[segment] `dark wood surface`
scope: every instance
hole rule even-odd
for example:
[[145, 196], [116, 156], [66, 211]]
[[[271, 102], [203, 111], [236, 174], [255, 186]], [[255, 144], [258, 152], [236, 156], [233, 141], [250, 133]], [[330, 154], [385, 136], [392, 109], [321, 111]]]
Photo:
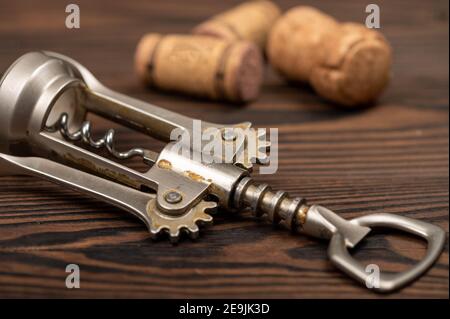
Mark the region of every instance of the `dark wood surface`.
[[[12, 61], [27, 51], [45, 49], [67, 54], [83, 63], [105, 84], [116, 90], [188, 115], [210, 121], [230, 123], [249, 120], [259, 127], [279, 127], [280, 167], [276, 175], [256, 177], [272, 184], [276, 188], [307, 197], [311, 203], [322, 203], [347, 218], [373, 213], [386, 212], [420, 219], [441, 226], [448, 232], [448, 106], [449, 100], [448, 1], [380, 1], [382, 31], [392, 44], [395, 57], [392, 82], [377, 104], [365, 110], [351, 112], [339, 110], [324, 102], [310, 90], [287, 85], [269, 68], [260, 99], [247, 106], [236, 106], [177, 96], [147, 90], [138, 83], [132, 69], [133, 48], [144, 32], [187, 32], [205, 18], [230, 6], [238, 1], [147, 1], [77, 1], [81, 9], [81, 30], [69, 30], [64, 27], [65, 1], [12, 1], [0, 0], [0, 70], [4, 70]], [[143, 223], [116, 208], [36, 178], [13, 176], [0, 178], [0, 297], [190, 297], [385, 298], [448, 297], [448, 241], [438, 262], [427, 274], [410, 286], [394, 294], [383, 296], [372, 293], [335, 269], [327, 260], [325, 243], [289, 233], [255, 221], [247, 214], [232, 216], [220, 211], [213, 227], [205, 229], [197, 242], [185, 240], [175, 247], [164, 241], [151, 241]], [[426, 246], [421, 240], [394, 233], [386, 236], [375, 232], [354, 255], [365, 262], [377, 262], [383, 270], [405, 270], [423, 256]], [[342, 20], [364, 22], [366, 1], [301, 1], [302, 4], [313, 4]], [[71, 262], [81, 266], [81, 289], [65, 289], [65, 266]], [[141, 135], [120, 128], [118, 138], [120, 147], [138, 146], [146, 141]], [[103, 132], [108, 124], [96, 120], [96, 132]], [[300, 1], [279, 1], [284, 10]]]

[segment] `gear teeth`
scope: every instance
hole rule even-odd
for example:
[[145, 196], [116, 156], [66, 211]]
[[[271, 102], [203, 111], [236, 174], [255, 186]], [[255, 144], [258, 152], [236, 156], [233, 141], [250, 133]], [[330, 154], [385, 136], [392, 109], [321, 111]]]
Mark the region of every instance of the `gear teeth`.
[[266, 135], [266, 131], [262, 129], [258, 129], [257, 132], [257, 136], [259, 140], [262, 136], [264, 139]]
[[203, 217], [207, 220], [205, 220], [206, 222], [211, 221], [212, 221], [212, 216], [206, 214], [206, 212], [214, 210], [218, 207], [218, 204], [216, 202], [210, 201], [204, 201], [203, 204]]
[[177, 227], [176, 229], [170, 228], [169, 230], [169, 234], [171, 242], [177, 242], [179, 238], [180, 232], [180, 231]]
[[[253, 163], [257, 162], [256, 163], [264, 165], [269, 163], [269, 157], [267, 153], [270, 152], [271, 142], [266, 140], [267, 133], [266, 130], [258, 129], [256, 131], [256, 154], [250, 155], [248, 151], [248, 141], [243, 145], [244, 149], [243, 150], [244, 154], [243, 158], [239, 158], [235, 160], [234, 164], [247, 170], [247, 171], [251, 171], [253, 167]], [[246, 129], [251, 127], [251, 123], [245, 122], [234, 126], [239, 127]]]
[[258, 150], [262, 152], [268, 151], [269, 150], [271, 145], [270, 141], [263, 141], [258, 143]]
[[262, 165], [268, 164], [270, 159], [269, 155], [265, 152], [261, 151], [258, 151], [256, 156], [254, 156], [249, 159], [249, 161], [250, 165], [252, 161], [255, 162], [257, 162], [259, 164], [264, 164]]
[[258, 163], [263, 164], [268, 164], [270, 159], [268, 155], [264, 153], [262, 153], [260, 152], [257, 158]]
[[155, 230], [151, 228], [150, 229], [150, 233], [151, 239], [156, 240], [158, 237], [161, 231], [162, 230]]
[[152, 225], [149, 226], [150, 230], [151, 236], [154, 240], [155, 239], [159, 236], [160, 233], [168, 231], [162, 227], [155, 227]]
[[190, 228], [187, 228], [189, 232], [189, 233], [193, 234], [191, 233], [198, 233], [199, 231], [199, 227], [195, 224], [192, 225], [188, 227]]
[[264, 165], [269, 163], [269, 155], [267, 154], [270, 150], [271, 142], [265, 140], [266, 135], [264, 131], [257, 133], [257, 139], [256, 154], [252, 155], [249, 154], [248, 149], [244, 149], [244, 155], [242, 160], [237, 160], [235, 164], [249, 171], [253, 168], [253, 163], [257, 162], [256, 163]]
[[245, 130], [246, 129], [250, 128], [252, 125], [252, 123], [248, 121], [244, 122], [243, 122], [233, 126], [238, 127], [239, 127]]
[[149, 202], [147, 209], [151, 222], [149, 227], [152, 238], [154, 238], [163, 232], [168, 234], [171, 243], [175, 244], [179, 241], [181, 233], [186, 233], [192, 238], [196, 239], [199, 235], [199, 226], [196, 224], [208, 224], [212, 223], [213, 217], [205, 212], [212, 210], [217, 207], [217, 203], [209, 201], [201, 201], [184, 214], [177, 217], [169, 216], [159, 210], [156, 205], [156, 199]]
[[271, 142], [266, 140], [266, 136], [265, 132], [261, 132], [265, 134], [258, 134], [257, 154], [256, 161], [261, 164], [267, 164], [269, 161], [269, 155], [267, 154], [270, 150]]
[[204, 214], [203, 217], [198, 219], [198, 221], [199, 221], [205, 224], [209, 224], [212, 223], [213, 219], [213, 217], [207, 214]]
[[266, 140], [266, 132], [264, 131], [260, 131], [262, 132], [258, 132], [257, 135], [258, 149], [262, 149], [267, 150], [270, 148], [271, 144], [271, 142]]

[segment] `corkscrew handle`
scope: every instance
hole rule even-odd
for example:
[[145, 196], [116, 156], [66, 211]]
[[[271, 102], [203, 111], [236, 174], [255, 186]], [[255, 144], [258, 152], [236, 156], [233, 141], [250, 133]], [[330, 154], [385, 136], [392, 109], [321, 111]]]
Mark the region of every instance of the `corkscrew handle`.
[[8, 155], [0, 153], [0, 175], [22, 174], [36, 176], [67, 187], [114, 205], [131, 213], [142, 220], [148, 226], [150, 222], [148, 215], [146, 211], [148, 202], [156, 197], [155, 195], [138, 191], [122, 185], [70, 167], [39, 157], [20, 157]]
[[[430, 268], [440, 255], [445, 243], [445, 232], [440, 227], [414, 219], [390, 214], [373, 214], [360, 217], [349, 221], [344, 219], [332, 211], [324, 207], [317, 205], [308, 206], [305, 199], [289, 197], [287, 193], [282, 191], [273, 192], [268, 185], [257, 185], [250, 177], [245, 177], [238, 184], [235, 191], [234, 204], [236, 208], [249, 207], [257, 217], [267, 216], [270, 221], [276, 225], [280, 224], [289, 229], [312, 237], [329, 240], [328, 256], [334, 265], [353, 278], [378, 292], [389, 292], [400, 288], [417, 278]], [[369, 234], [372, 227], [380, 227], [400, 230], [424, 238], [428, 243], [428, 251], [424, 258], [408, 271], [395, 274], [381, 272], [378, 280], [374, 283], [370, 272], [366, 272], [366, 267], [351, 256], [348, 250], [354, 247]]]

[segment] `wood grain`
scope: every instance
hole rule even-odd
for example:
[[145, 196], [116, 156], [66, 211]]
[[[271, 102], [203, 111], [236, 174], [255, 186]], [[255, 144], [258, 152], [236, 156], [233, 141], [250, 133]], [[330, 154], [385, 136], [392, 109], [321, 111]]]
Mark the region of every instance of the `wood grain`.
[[[77, 1], [81, 9], [81, 30], [69, 30], [64, 27], [65, 14], [63, 1], [0, 1], [0, 70], [4, 70], [13, 60], [27, 51], [45, 49], [67, 54], [83, 63], [105, 84], [121, 92], [203, 120], [229, 123], [250, 120], [258, 127], [279, 127], [280, 160], [278, 174], [257, 177], [273, 186], [308, 198], [310, 202], [324, 204], [347, 218], [372, 213], [385, 212], [418, 218], [441, 226], [448, 232], [448, 100], [448, 1], [380, 1], [382, 31], [393, 46], [395, 58], [392, 83], [376, 105], [368, 109], [352, 112], [337, 109], [318, 98], [310, 89], [288, 86], [269, 68], [260, 100], [241, 107], [150, 91], [140, 86], [132, 70], [132, 57], [139, 37], [146, 32], [186, 32], [209, 16], [238, 2], [200, 1]], [[326, 243], [288, 233], [256, 221], [249, 214], [233, 215], [221, 211], [215, 218], [215, 225], [204, 230], [198, 242], [186, 240], [174, 247], [165, 241], [151, 241], [142, 223], [118, 209], [41, 180], [29, 177], [0, 177], [0, 297], [125, 297], [187, 297], [348, 298], [448, 298], [448, 239], [444, 252], [435, 266], [414, 284], [394, 294], [383, 296], [374, 294], [349, 279], [330, 264], [326, 256]], [[425, 253], [425, 245], [419, 240], [395, 233], [386, 236], [376, 232], [356, 253], [357, 259], [379, 263], [381, 269], [396, 271], [407, 269]], [[365, 1], [321, 1], [301, 1], [313, 4], [340, 19], [361, 22], [365, 19]], [[127, 129], [118, 129], [119, 148], [144, 144], [158, 149], [161, 145]], [[81, 267], [81, 289], [65, 289], [65, 266], [74, 262]], [[110, 123], [95, 118], [97, 134], [103, 132]], [[299, 1], [278, 1], [285, 10]]]

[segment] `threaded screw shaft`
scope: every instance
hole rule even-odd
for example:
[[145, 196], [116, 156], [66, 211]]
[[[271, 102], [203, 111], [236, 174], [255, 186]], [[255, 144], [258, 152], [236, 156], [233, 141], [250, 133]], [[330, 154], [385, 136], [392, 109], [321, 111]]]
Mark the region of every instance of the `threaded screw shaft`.
[[271, 222], [277, 225], [280, 224], [289, 230], [296, 229], [296, 226], [304, 223], [308, 207], [306, 205], [306, 199], [299, 197], [292, 198], [284, 191], [273, 192], [268, 184], [257, 184], [249, 177], [245, 177], [240, 181], [236, 187], [234, 197], [234, 204], [235, 208], [249, 207], [256, 217], [261, 217], [265, 214]]

